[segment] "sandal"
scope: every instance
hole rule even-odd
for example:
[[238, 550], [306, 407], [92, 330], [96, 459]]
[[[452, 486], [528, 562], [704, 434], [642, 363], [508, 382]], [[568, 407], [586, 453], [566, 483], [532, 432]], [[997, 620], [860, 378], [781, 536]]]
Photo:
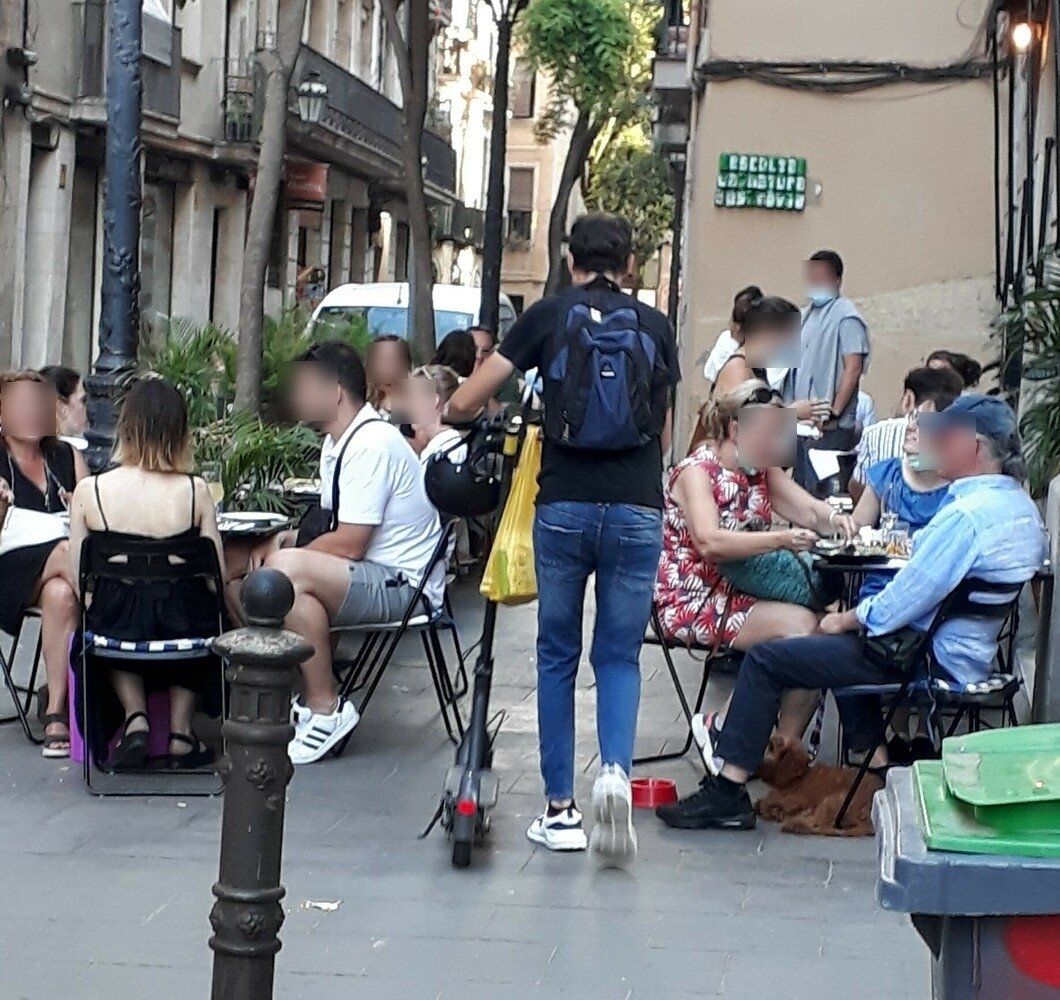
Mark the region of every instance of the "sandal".
[[68, 731], [64, 734], [45, 734], [41, 752], [43, 757], [53, 759], [67, 758], [70, 756], [71, 736], [69, 729], [69, 721], [67, 713], [45, 713], [42, 718], [45, 727], [52, 725], [63, 725]]
[[171, 743], [176, 742], [186, 745], [191, 748], [187, 754], [178, 754], [168, 753], [167, 764], [168, 769], [192, 770], [200, 768], [213, 761], [213, 753], [208, 749], [202, 749], [200, 743], [196, 739], [177, 732], [170, 732], [169, 739]]
[[149, 747], [149, 730], [140, 730], [132, 733], [128, 732], [129, 724], [140, 717], [149, 722], [146, 712], [135, 712], [126, 718], [124, 726], [125, 730], [124, 734], [111, 753], [104, 766], [107, 771], [126, 771], [140, 768], [147, 762]]

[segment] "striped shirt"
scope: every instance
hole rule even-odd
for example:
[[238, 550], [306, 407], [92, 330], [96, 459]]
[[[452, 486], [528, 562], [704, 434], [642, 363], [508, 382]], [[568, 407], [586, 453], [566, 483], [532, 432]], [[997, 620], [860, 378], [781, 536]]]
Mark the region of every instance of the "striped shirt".
[[867, 471], [874, 465], [882, 461], [903, 456], [905, 436], [908, 423], [907, 417], [896, 417], [877, 422], [865, 430], [857, 447], [857, 460], [852, 479], [863, 485], [867, 483]]

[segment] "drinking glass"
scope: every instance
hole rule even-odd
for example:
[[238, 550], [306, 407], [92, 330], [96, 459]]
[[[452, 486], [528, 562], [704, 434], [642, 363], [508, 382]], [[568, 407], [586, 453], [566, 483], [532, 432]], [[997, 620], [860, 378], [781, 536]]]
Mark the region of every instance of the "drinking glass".
[[222, 510], [225, 497], [225, 488], [223, 482], [223, 471], [221, 462], [204, 462], [201, 467], [201, 475], [207, 485], [208, 490], [218, 512]]

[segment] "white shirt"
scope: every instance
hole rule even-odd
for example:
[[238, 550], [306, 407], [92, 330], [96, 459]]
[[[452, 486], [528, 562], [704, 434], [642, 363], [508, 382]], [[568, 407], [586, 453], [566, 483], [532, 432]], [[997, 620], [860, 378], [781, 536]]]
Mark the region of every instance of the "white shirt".
[[446, 457], [454, 464], [458, 465], [467, 458], [467, 446], [452, 447], [463, 441], [463, 435], [454, 428], [450, 427], [444, 429], [429, 441], [419, 456], [421, 465], [425, 467], [432, 457], [440, 452], [447, 452]]
[[[414, 451], [395, 426], [378, 420], [378, 413], [366, 403], [337, 442], [328, 435], [320, 452], [321, 507], [330, 511], [336, 462], [343, 445], [355, 434], [346, 449], [339, 474], [339, 523], [374, 526], [364, 560], [402, 572], [414, 586], [418, 585], [441, 535], [439, 516], [426, 494], [421, 466]], [[444, 588], [444, 566], [438, 565], [424, 592], [434, 608], [440, 606]], [[358, 429], [369, 420], [377, 421]]]
[[[704, 365], [703, 374], [707, 381], [713, 385], [716, 381], [721, 369], [734, 353], [739, 349], [739, 345], [729, 330], [724, 330], [719, 336]], [[788, 372], [787, 368], [768, 368], [767, 373], [767, 381], [771, 388], [778, 391], [782, 389]]]
[[867, 472], [873, 465], [891, 458], [901, 458], [904, 454], [904, 443], [909, 420], [905, 416], [876, 422], [866, 429], [862, 435], [857, 447], [857, 462], [852, 475], [853, 481], [863, 484], [867, 483]]
[[855, 422], [864, 430], [878, 422], [873, 398], [867, 392], [859, 389], [856, 410]]

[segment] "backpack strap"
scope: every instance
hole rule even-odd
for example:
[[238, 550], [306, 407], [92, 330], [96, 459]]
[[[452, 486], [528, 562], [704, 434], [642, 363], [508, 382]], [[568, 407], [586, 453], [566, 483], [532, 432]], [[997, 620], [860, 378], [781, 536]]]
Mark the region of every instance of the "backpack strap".
[[337, 529], [340, 492], [339, 486], [342, 464], [346, 451], [355, 435], [364, 427], [373, 423], [389, 423], [380, 417], [375, 417], [366, 420], [353, 429], [342, 446], [337, 457], [332, 484], [332, 504], [329, 522], [329, 532]]

